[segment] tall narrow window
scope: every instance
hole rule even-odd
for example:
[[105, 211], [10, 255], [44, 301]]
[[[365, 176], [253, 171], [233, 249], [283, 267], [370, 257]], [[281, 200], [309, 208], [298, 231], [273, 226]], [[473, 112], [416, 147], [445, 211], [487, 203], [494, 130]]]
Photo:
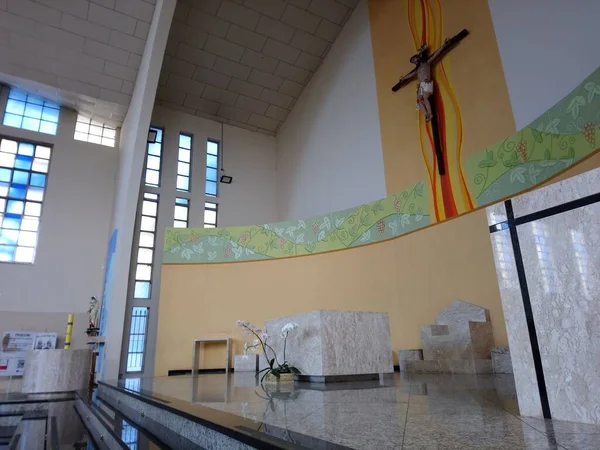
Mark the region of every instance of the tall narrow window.
[[156, 187], [160, 186], [161, 165], [162, 153], [163, 131], [162, 129], [151, 127], [149, 131], [156, 132], [156, 137], [155, 142], [149, 142], [147, 146], [147, 153], [145, 177], [144, 176], [145, 185]]
[[32, 131], [56, 135], [58, 125], [60, 109], [59, 105], [29, 94], [19, 89], [11, 88], [9, 93], [3, 120], [3, 124], [7, 126], [25, 129]]
[[207, 196], [211, 196], [215, 197], [217, 196], [218, 174], [218, 165], [219, 147], [219, 143], [208, 140], [207, 143], [207, 149], [206, 184], [206, 188], [205, 192]]
[[141, 208], [139, 243], [137, 253], [134, 288], [134, 298], [145, 299], [150, 298], [151, 291], [153, 260], [156, 237], [156, 227], [159, 199], [158, 194], [148, 193], [144, 193]]
[[174, 228], [188, 228], [189, 208], [189, 199], [181, 198], [177, 197], [175, 201], [174, 222]]
[[217, 224], [217, 212], [218, 204], [210, 202], [205, 202], [204, 223], [204, 228], [215, 228]]
[[0, 139], [0, 262], [33, 263], [38, 239], [39, 225], [49, 167], [51, 152], [51, 148], [47, 146], [9, 139]]
[[143, 364], [148, 315], [149, 307], [133, 307], [132, 311], [128, 350], [127, 361], [127, 372], [141, 372], [143, 369]]
[[116, 133], [116, 129], [107, 125], [87, 117], [78, 114], [75, 128], [74, 139], [91, 143], [114, 147], [115, 145]]
[[192, 136], [181, 133], [179, 136], [179, 144], [178, 155], [177, 172], [176, 187], [178, 191], [186, 192], [190, 192], [190, 176], [191, 160]]

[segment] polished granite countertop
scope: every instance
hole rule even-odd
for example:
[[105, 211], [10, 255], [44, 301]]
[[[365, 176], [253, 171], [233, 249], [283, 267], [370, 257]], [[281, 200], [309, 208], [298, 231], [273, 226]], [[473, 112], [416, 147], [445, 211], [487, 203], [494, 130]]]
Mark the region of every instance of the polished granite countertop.
[[280, 448], [432, 450], [471, 449], [549, 450], [560, 449], [589, 450], [600, 449], [600, 426], [520, 417], [512, 375], [418, 375], [404, 376], [397, 373], [376, 381], [322, 384], [306, 383], [260, 385], [253, 373], [241, 373], [147, 378], [130, 378], [106, 384], [128, 391], [132, 395], [140, 395], [166, 407], [181, 410], [202, 422], [210, 422], [272, 442], [273, 437], [290, 445]]

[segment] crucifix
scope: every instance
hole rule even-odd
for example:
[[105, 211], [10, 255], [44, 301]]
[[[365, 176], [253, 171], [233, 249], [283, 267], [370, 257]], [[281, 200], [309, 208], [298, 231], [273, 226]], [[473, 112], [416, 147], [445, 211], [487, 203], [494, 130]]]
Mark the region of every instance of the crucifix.
[[450, 50], [463, 39], [468, 35], [468, 31], [464, 29], [454, 36], [445, 40], [441, 47], [434, 52], [429, 57], [428, 52], [428, 47], [426, 43], [411, 57], [410, 62], [416, 66], [412, 71], [400, 78], [399, 82], [391, 88], [395, 92], [407, 85], [415, 78], [417, 79], [417, 108], [424, 114], [426, 122], [431, 122], [431, 127], [434, 140], [434, 150], [436, 155], [438, 168], [440, 175], [445, 175], [444, 160], [444, 156], [441, 143], [438, 120], [435, 109], [435, 102], [430, 102], [430, 98], [434, 93], [434, 82], [432, 76], [432, 66], [437, 62]]

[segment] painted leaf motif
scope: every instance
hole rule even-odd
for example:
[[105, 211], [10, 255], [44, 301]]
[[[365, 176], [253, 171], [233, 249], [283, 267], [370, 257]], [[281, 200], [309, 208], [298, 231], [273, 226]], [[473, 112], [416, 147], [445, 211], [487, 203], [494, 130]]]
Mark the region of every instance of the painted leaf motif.
[[242, 254], [243, 249], [240, 247], [233, 249], [234, 256], [236, 260], [240, 258]]
[[172, 253], [176, 253], [182, 248], [179, 246], [174, 246], [171, 250]]
[[419, 181], [415, 187], [415, 194], [418, 196], [423, 196], [424, 190], [424, 183]]
[[367, 231], [363, 233], [360, 239], [360, 242], [366, 242], [370, 240], [371, 238], [371, 230], [367, 230]]
[[560, 124], [560, 120], [559, 118], [555, 118], [550, 121], [546, 127], [545, 131], [546, 133], [559, 134], [558, 125]]
[[529, 172], [529, 177], [532, 184], [535, 184], [537, 181], [537, 177], [540, 175], [541, 171], [541, 170], [536, 168], [534, 164], [530, 164], [528, 172]]
[[587, 99], [588, 103], [591, 103], [596, 95], [600, 96], [600, 84], [590, 81], [584, 85], [584, 90], [588, 91], [588, 95]]
[[410, 219], [410, 215], [408, 214], [403, 214], [401, 217], [401, 227], [403, 228], [408, 225], [409, 225]]
[[304, 221], [305, 220], [298, 220], [298, 229], [306, 229], [306, 225]]
[[492, 150], [488, 149], [487, 151], [486, 149], [486, 158], [483, 160], [479, 162], [478, 166], [481, 168], [485, 168], [494, 167], [497, 163], [498, 162], [494, 159], [494, 155]]
[[506, 167], [512, 167], [516, 166], [520, 164], [520, 161], [518, 157], [517, 152], [512, 152], [511, 157], [506, 160], [503, 161], [503, 165]]
[[324, 240], [325, 236], [325, 230], [323, 230], [318, 234], [317, 241], [321, 241]]
[[423, 213], [422, 208], [418, 208], [416, 218], [415, 216], [415, 220], [416, 222], [420, 222], [423, 218]]
[[250, 248], [245, 248], [245, 254], [248, 255], [252, 255], [254, 254], [254, 250], [253, 252]]
[[297, 228], [294, 226], [290, 226], [290, 228], [289, 226], [285, 232], [288, 236], [292, 237]]
[[336, 228], [340, 228], [343, 223], [345, 219], [344, 217], [339, 217], [341, 218], [336, 218], [335, 222]]
[[398, 226], [398, 222], [399, 221], [395, 220], [388, 223], [389, 226], [392, 231], [392, 234], [395, 235], [397, 234]]
[[189, 261], [190, 260], [193, 253], [192, 249], [186, 248], [185, 248], [182, 250], [181, 257]]
[[301, 234], [296, 237], [296, 244], [304, 243], [305, 234]]
[[275, 228], [274, 231], [276, 234], [282, 236], [284, 232], [284, 229], [282, 228]]
[[539, 162], [540, 167], [551, 167], [556, 165], [557, 163], [558, 165], [558, 161], [554, 160], [544, 160]]
[[216, 237], [209, 237], [208, 240], [209, 244], [214, 247], [218, 245], [218, 238]]
[[199, 254], [205, 253], [204, 252], [203, 243], [199, 243], [192, 246], [193, 251]]
[[543, 137], [541, 132], [543, 129], [543, 125], [541, 125], [542, 130], [534, 129], [536, 128], [531, 128], [532, 134], [536, 142], [541, 143], [543, 142]]
[[208, 252], [208, 260], [212, 261], [216, 258], [217, 254], [216, 252]]
[[511, 184], [515, 183], [515, 181], [519, 181], [521, 183], [525, 183], [525, 179], [524, 174], [526, 173], [526, 169], [523, 167], [515, 167], [511, 170], [510, 175], [510, 180]]
[[573, 119], [575, 119], [579, 116], [580, 108], [580, 107], [585, 105], [586, 101], [584, 97], [582, 96], [575, 96], [571, 101], [567, 109], [567, 113], [571, 112]]
[[325, 215], [324, 220], [323, 227], [330, 231], [331, 228], [331, 223], [330, 219], [326, 216]]

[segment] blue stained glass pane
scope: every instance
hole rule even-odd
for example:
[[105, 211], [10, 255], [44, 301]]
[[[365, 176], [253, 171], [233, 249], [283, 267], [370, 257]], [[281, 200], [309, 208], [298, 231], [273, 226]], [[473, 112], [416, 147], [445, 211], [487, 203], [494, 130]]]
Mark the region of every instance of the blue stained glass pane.
[[23, 143], [19, 143], [18, 151], [18, 155], [19, 154], [27, 156], [33, 156], [34, 154], [34, 146], [33, 144], [25, 143], [21, 142]]
[[19, 232], [18, 230], [11, 230], [4, 229], [0, 230], [0, 244], [16, 245], [18, 240]]
[[42, 98], [30, 95], [28, 95], [27, 98], [27, 102], [33, 104], [38, 105], [42, 105], [44, 104], [44, 100]]
[[206, 184], [206, 195], [215, 196], [216, 196], [216, 190], [217, 192], [216, 186], [216, 182], [207, 181]]
[[177, 178], [176, 186], [177, 190], [188, 191], [189, 191], [189, 177], [178, 175]]
[[38, 119], [23, 117], [21, 128], [28, 130], [35, 131], [39, 131], [40, 124], [40, 120]]
[[12, 170], [8, 169], [0, 168], [0, 182], [10, 182], [12, 173]]
[[9, 94], [9, 98], [14, 99], [25, 101], [26, 101], [27, 97], [27, 93], [26, 92], [19, 89], [13, 88], [11, 88]]
[[189, 200], [188, 199], [180, 198], [176, 198], [176, 204], [187, 205], [189, 204]]
[[207, 182], [208, 181], [217, 181], [217, 170], [212, 168], [207, 168], [206, 175]]
[[20, 128], [21, 126], [22, 120], [22, 116], [8, 113], [5, 113], [3, 121], [4, 126], [8, 126]]
[[39, 174], [35, 173], [32, 173], [31, 176], [30, 184], [33, 186], [42, 187], [44, 187], [46, 182], [46, 175]]
[[24, 115], [31, 118], [40, 119], [42, 115], [42, 111], [43, 109], [42, 105], [38, 104], [27, 103], [25, 109], [25, 111]]
[[207, 166], [217, 168], [218, 166], [218, 160], [217, 156], [208, 154], [207, 157]]
[[149, 298], [150, 296], [150, 282], [144, 281], [136, 281], [135, 283], [134, 296], [136, 298]]
[[24, 203], [23, 201], [13, 200], [9, 200], [7, 204], [7, 213], [10, 213], [18, 215], [22, 215], [24, 210]]
[[14, 184], [10, 187], [9, 192], [9, 197], [15, 198], [18, 199], [24, 199], [26, 194], [26, 186]]
[[210, 154], [214, 155], [218, 155], [218, 144], [214, 142], [208, 141], [207, 144], [207, 153]]
[[19, 115], [23, 115], [25, 110], [25, 102], [20, 101], [11, 99], [9, 99], [8, 98], [5, 112]]
[[40, 124], [40, 128], [39, 131], [43, 133], [49, 134], [56, 135], [57, 129], [57, 125], [56, 123], [44, 121], [42, 120]]
[[13, 261], [16, 248], [17, 247], [5, 245], [0, 245], [0, 261]]
[[17, 214], [6, 214], [3, 221], [3, 228], [16, 230], [20, 229], [21, 220], [22, 216]]
[[20, 169], [30, 170], [32, 166], [32, 163], [33, 159], [31, 156], [17, 155], [15, 163], [15, 168]]
[[27, 172], [22, 171], [18, 170], [13, 171], [13, 177], [12, 182], [16, 184], [25, 185], [29, 184], [29, 173]]
[[58, 109], [50, 108], [46, 105], [43, 109], [42, 116], [41, 118], [44, 120], [56, 123], [58, 122], [59, 115], [59, 111]]

